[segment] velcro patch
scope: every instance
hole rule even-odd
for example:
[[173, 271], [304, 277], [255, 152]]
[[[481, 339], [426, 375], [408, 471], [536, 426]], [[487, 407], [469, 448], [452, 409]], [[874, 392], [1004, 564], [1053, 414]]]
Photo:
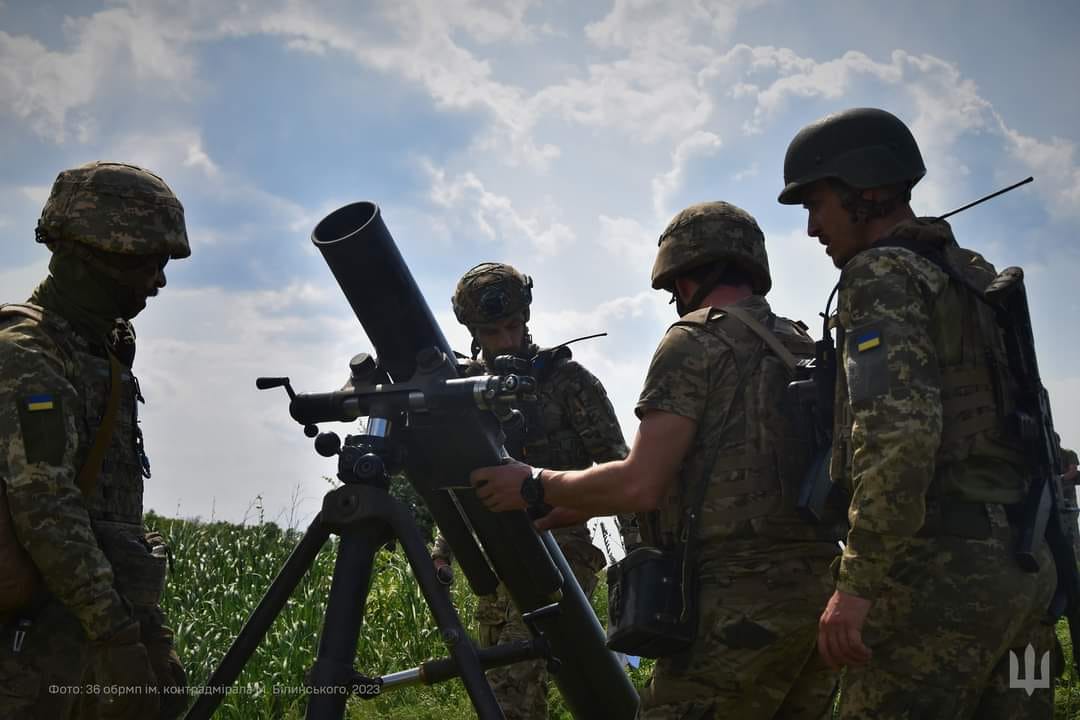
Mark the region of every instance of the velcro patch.
[[43, 462], [51, 464], [58, 464], [62, 462], [66, 444], [66, 436], [61, 398], [50, 394], [40, 394], [18, 398], [17, 405], [27, 463]]
[[890, 379], [886, 347], [886, 338], [878, 328], [855, 328], [846, 336], [846, 371], [850, 401], [855, 405], [888, 393], [890, 388]]

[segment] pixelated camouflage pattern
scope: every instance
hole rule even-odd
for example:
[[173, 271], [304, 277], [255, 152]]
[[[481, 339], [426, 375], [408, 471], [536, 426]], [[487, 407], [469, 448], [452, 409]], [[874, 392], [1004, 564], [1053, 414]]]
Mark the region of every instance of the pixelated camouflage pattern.
[[[1037, 717], [1046, 701], [1005, 695], [1000, 677], [1009, 649], [1031, 644], [1049, 650], [1053, 641], [1040, 623], [1055, 585], [1055, 570], [1044, 545], [1038, 574], [1023, 573], [1013, 558], [1017, 532], [1009, 526], [1004, 506], [1023, 498], [1027, 476], [1017, 449], [997, 434], [993, 421], [967, 436], [963, 455], [946, 448], [950, 424], [969, 420], [962, 416], [945, 416], [943, 401], [952, 389], [944, 381], [952, 369], [982, 354], [1000, 338], [984, 339], [969, 308], [970, 297], [936, 265], [908, 249], [886, 246], [891, 236], [945, 245], [955, 257], [958, 250], [947, 223], [921, 220], [902, 223], [876, 246], [855, 256], [842, 270], [837, 321], [846, 338], [839, 348], [836, 435], [832, 476], [851, 490], [850, 530], [838, 571], [837, 590], [874, 600], [862, 636], [874, 655], [867, 667], [848, 670], [843, 691], [842, 718], [901, 717], [1006, 717], [988, 710], [993, 703], [1025, 706], [1024, 717]], [[941, 508], [951, 507], [981, 519], [981, 523], [934, 522]], [[973, 272], [991, 278], [993, 268], [975, 253], [966, 253]]]
[[866, 666], [847, 668], [841, 690], [840, 719], [845, 720], [870, 720], [880, 718], [1014, 719], [1049, 720], [1053, 717], [1053, 683], [1029, 697], [1023, 688], [1010, 688], [1009, 650], [1014, 651], [1022, 664], [1026, 645], [1031, 644], [1038, 658], [1050, 651], [1054, 676], [1062, 669], [1052, 625], [1045, 624], [1046, 611], [1056, 584], [1056, 571], [1045, 543], [1040, 552], [1040, 570], [1036, 575], [1022, 571], [1013, 554], [1018, 538], [999, 506], [990, 506], [991, 537], [978, 539], [943, 536], [910, 539], [899, 549], [863, 627], [863, 639], [874, 655]]
[[827, 720], [837, 684], [837, 674], [826, 667], [816, 650], [817, 619], [833, 588], [828, 558], [803, 558], [779, 557], [750, 574], [731, 574], [732, 565], [724, 560], [706, 562], [700, 570], [701, 586], [699, 596], [701, 610], [698, 635], [688, 652], [657, 661], [652, 678], [642, 691], [641, 720], [744, 719]]
[[[816, 536], [784, 502], [777, 466], [748, 462], [740, 469], [733, 458], [759, 456], [765, 448], [750, 446], [748, 437], [762, 443], [769, 434], [752, 432], [751, 425], [763, 421], [758, 394], [783, 389], [761, 387], [766, 377], [786, 388], [787, 375], [766, 375], [761, 367], [760, 339], [721, 308], [706, 308], [690, 313], [668, 330], [654, 355], [636, 410], [639, 416], [653, 410], [673, 413], [696, 421], [696, 435], [677, 482], [662, 501], [659, 512], [641, 516], [644, 542], [670, 548], [681, 537], [687, 490], [705, 477], [704, 463], [715, 454], [698, 526], [701, 630], [689, 655], [658, 660], [648, 692], [643, 694], [644, 718], [723, 717], [769, 717], [791, 692], [810, 699], [791, 701], [807, 709], [797, 717], [818, 717], [834, 687], [836, 677], [820, 668], [814, 652], [818, 619], [831, 590], [826, 568], [839, 551], [834, 542], [807, 538]], [[785, 343], [806, 350], [806, 338], [793, 322], [773, 316], [765, 298], [752, 296], [735, 303], [768, 327], [771, 323]], [[738, 382], [740, 371], [758, 363], [740, 390]], [[784, 586], [772, 595], [769, 587], [778, 583]]]
[[[0, 647], [0, 662], [24, 666], [27, 674], [17, 682], [30, 685], [32, 676], [66, 675], [71, 660], [92, 653], [91, 645], [131, 623], [132, 613], [161, 615], [157, 605], [164, 587], [165, 555], [151, 550], [142, 521], [143, 478], [137, 427], [137, 385], [129, 369], [122, 371], [120, 401], [113, 436], [91, 495], [85, 498], [75, 482], [103, 417], [109, 386], [109, 366], [104, 347], [89, 343], [58, 314], [45, 307], [42, 322], [26, 318], [0, 320], [0, 382], [7, 404], [0, 407], [0, 433], [7, 451], [0, 458], [0, 476], [5, 484], [15, 533], [40, 572], [47, 591], [47, 612], [69, 618], [46, 625], [38, 620], [27, 637], [38, 637], [14, 659], [10, 643]], [[40, 438], [24, 436], [18, 403], [33, 395], [52, 395], [55, 405], [56, 423], [62, 430], [60, 453], [50, 458], [28, 460]], [[156, 650], [175, 656], [170, 642], [159, 642]], [[159, 640], [166, 629], [160, 624], [147, 630]], [[44, 697], [44, 685], [40, 686], [42, 707], [51, 707], [55, 699]], [[0, 716], [7, 711], [0, 693]], [[83, 649], [72, 653], [73, 643]]]
[[[1022, 451], [991, 430], [961, 439], [966, 452], [954, 453], [943, 440], [950, 436], [943, 424], [943, 371], [969, 361], [985, 363], [982, 339], [972, 340], [966, 291], [957, 287], [939, 267], [906, 248], [878, 246], [858, 254], [842, 270], [837, 317], [846, 339], [839, 349], [837, 395], [838, 441], [833, 452], [833, 477], [851, 487], [850, 530], [840, 575], [839, 589], [871, 600], [897, 551], [897, 543], [913, 536], [924, 525], [927, 494], [964, 502], [1018, 503], [1023, 497], [1026, 485]], [[946, 223], [910, 222], [895, 228], [892, 235], [921, 237], [925, 242], [956, 244]], [[880, 335], [880, 345], [860, 351], [858, 343], [870, 333]], [[971, 262], [984, 266], [987, 283], [994, 268], [972, 253]]]
[[679, 212], [671, 221], [659, 238], [659, 247], [652, 271], [652, 288], [671, 290], [678, 275], [695, 267], [717, 261], [732, 262], [751, 276], [754, 294], [765, 296], [771, 287], [771, 278], [763, 234], [753, 216], [738, 207], [722, 201], [715, 201], [693, 205]]
[[[104, 409], [104, 396], [98, 395], [99, 404], [91, 408], [92, 397], [87, 396], [76, 361], [91, 356], [89, 345], [69, 328], [63, 319], [47, 311], [42, 324], [26, 319], [0, 325], [0, 380], [6, 400], [0, 408], [0, 437], [5, 438], [6, 453], [0, 459], [0, 474], [6, 486], [8, 501], [16, 534], [40, 571], [49, 591], [77, 616], [90, 640], [106, 636], [131, 620], [115, 588], [112, 567], [95, 538], [89, 506], [74, 483]], [[41, 411], [62, 413], [60, 424], [67, 436], [59, 462], [28, 462], [17, 404], [28, 396], [50, 394], [60, 409]], [[134, 391], [130, 388], [126, 400], [130, 409], [134, 405]]]
[[105, 251], [126, 254], [166, 254], [175, 259], [190, 256], [190, 250], [182, 205], [170, 188], [158, 175], [130, 164], [95, 161], [60, 173], [55, 181], [38, 222], [39, 231], [48, 242], [74, 242]]
[[[461, 324], [468, 326], [496, 321], [524, 310], [528, 321], [528, 311], [532, 298], [531, 292], [532, 280], [508, 264], [486, 262], [475, 266], [466, 272], [459, 281], [451, 298], [452, 306], [456, 317]], [[487, 308], [481, 303], [488, 290], [501, 290], [504, 294], [505, 301], [496, 308]]]
[[[526, 411], [532, 427], [524, 439], [520, 460], [538, 467], [554, 469], [578, 469], [599, 463], [625, 458], [628, 452], [614, 409], [601, 382], [579, 363], [572, 360], [562, 363], [537, 386], [537, 399]], [[542, 662], [529, 662], [490, 670], [487, 675], [507, 718], [546, 718], [548, 678]], [[597, 583], [597, 573], [605, 564], [604, 554], [593, 544], [587, 526], [580, 524], [552, 531], [586, 597], [590, 597]], [[498, 594], [478, 598], [477, 618], [481, 641], [490, 643], [529, 638], [528, 631], [501, 584]], [[431, 557], [452, 560], [452, 549], [440, 533], [435, 542]], [[528, 354], [534, 354], [538, 347], [531, 346]], [[630, 542], [637, 540], [631, 533]]]
[[[732, 315], [725, 314], [722, 308], [702, 308], [683, 317], [669, 328], [654, 355], [635, 411], [641, 417], [646, 410], [661, 410], [692, 419], [698, 424], [691, 453], [684, 460], [679, 482], [669, 490], [658, 513], [640, 518], [646, 540], [661, 547], [672, 547], [681, 534], [685, 488], [697, 485], [705, 473], [704, 463], [715, 455], [697, 533], [704, 553], [714, 543], [759, 539], [764, 535], [793, 540], [817, 540], [814, 528], [799, 519], [794, 509], [797, 486], [809, 457], [809, 447], [791, 444], [790, 425], [777, 406], [784, 396], [789, 377], [780, 360], [764, 348], [760, 338]], [[814, 350], [811, 339], [795, 322], [773, 315], [765, 298], [752, 296], [734, 303], [767, 327], [772, 326], [775, 336], [795, 355], [805, 357]], [[748, 370], [742, 386], [738, 387], [739, 372], [756, 359], [758, 365]], [[772, 552], [765, 543], [760, 551]], [[759, 552], [751, 542], [751, 553]]]

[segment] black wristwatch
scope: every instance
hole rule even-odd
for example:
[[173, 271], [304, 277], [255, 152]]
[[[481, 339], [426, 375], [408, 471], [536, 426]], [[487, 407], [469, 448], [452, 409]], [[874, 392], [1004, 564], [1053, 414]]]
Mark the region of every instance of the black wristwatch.
[[551, 506], [544, 503], [544, 490], [541, 477], [544, 470], [540, 468], [532, 468], [530, 475], [523, 479], [520, 491], [522, 497], [527, 504], [526, 510], [529, 516], [534, 519], [544, 516], [551, 510]]

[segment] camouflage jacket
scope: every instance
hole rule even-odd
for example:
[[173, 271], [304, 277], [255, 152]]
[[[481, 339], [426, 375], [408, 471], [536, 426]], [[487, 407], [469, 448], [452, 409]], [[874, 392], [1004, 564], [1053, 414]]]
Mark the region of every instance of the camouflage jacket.
[[851, 490], [850, 527], [839, 573], [838, 590], [873, 600], [897, 555], [905, 553], [927, 520], [928, 498], [949, 502], [1011, 504], [1023, 499], [1025, 485], [1022, 450], [1003, 431], [1004, 404], [1008, 401], [1008, 388], [994, 390], [985, 358], [1005, 356], [999, 333], [978, 327], [978, 301], [933, 262], [905, 247], [890, 246], [891, 242], [936, 244], [949, 252], [963, 271], [985, 286], [995, 274], [993, 267], [975, 253], [958, 248], [946, 222], [919, 219], [899, 224], [874, 246], [856, 255], [843, 267], [840, 283], [837, 323], [843, 338], [838, 350], [838, 372], [832, 477]]
[[[591, 465], [624, 458], [628, 450], [612, 405], [601, 382], [579, 363], [571, 359], [560, 361], [550, 374], [539, 383], [536, 402], [523, 407], [524, 427], [509, 428], [507, 446], [520, 448], [517, 459], [535, 466], [556, 469], [580, 469]], [[556, 530], [554, 534], [566, 551], [566, 541], [573, 539], [586, 550], [584, 543], [592, 544], [586, 527], [582, 525]], [[436, 540], [433, 557], [451, 558], [451, 550], [441, 534]], [[524, 434], [515, 438], [512, 434]]]
[[[690, 499], [703, 481], [707, 483], [697, 532], [700, 556], [704, 562], [721, 561], [736, 575], [740, 564], [750, 573], [782, 556], [830, 556], [836, 553], [836, 543], [823, 542], [796, 516], [790, 490], [782, 489], [786, 455], [778, 446], [785, 432], [777, 427], [787, 424], [763, 398], [783, 397], [789, 377], [770, 368], [761, 339], [724, 308], [702, 308], [687, 315], [670, 327], [653, 356], [636, 410], [639, 417], [652, 410], [665, 411], [696, 421], [695, 438], [682, 464], [678, 480], [667, 492], [657, 511], [641, 517], [644, 542], [670, 548], [683, 540]], [[774, 315], [763, 296], [750, 296], [734, 304], [771, 331], [794, 355], [812, 353], [814, 343], [795, 322]]]
[[[0, 476], [5, 484], [15, 533], [37, 567], [49, 592], [77, 617], [90, 640], [106, 636], [131, 620], [131, 604], [153, 605], [164, 582], [164, 559], [153, 558], [142, 534], [143, 457], [136, 415], [137, 384], [129, 369], [122, 370], [119, 410], [113, 436], [91, 495], [85, 498], [75, 483], [103, 417], [110, 384], [109, 365], [104, 344], [96, 346], [84, 339], [57, 313], [44, 309], [41, 321], [19, 316], [0, 319], [0, 379], [6, 399], [0, 409], [0, 434], [6, 451], [0, 455]], [[142, 583], [149, 582], [150, 590], [144, 593]]]

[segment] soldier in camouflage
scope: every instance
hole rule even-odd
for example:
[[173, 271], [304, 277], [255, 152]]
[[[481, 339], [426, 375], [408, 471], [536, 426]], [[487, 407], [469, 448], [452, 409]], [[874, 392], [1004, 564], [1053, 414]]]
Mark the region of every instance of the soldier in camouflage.
[[[794, 509], [799, 483], [810, 459], [810, 443], [788, 411], [785, 392], [797, 359], [813, 354], [813, 343], [802, 324], [774, 315], [764, 297], [772, 285], [763, 236], [753, 216], [726, 202], [694, 204], [676, 215], [660, 237], [652, 287], [672, 292], [681, 318], [669, 328], [654, 355], [635, 411], [642, 421], [628, 458], [579, 471], [561, 471], [518, 464], [476, 470], [471, 478], [481, 500], [494, 511], [522, 508], [537, 495], [556, 508], [537, 525], [548, 527], [595, 514], [638, 512], [645, 544], [670, 550], [685, 542], [689, 515], [697, 516], [696, 604], [699, 609], [696, 637], [688, 649], [657, 661], [652, 678], [642, 692], [641, 717], [652, 720], [699, 718], [825, 718], [828, 713], [837, 680], [814, 651], [818, 616], [831, 590], [830, 563], [840, 550], [824, 529], [804, 523]], [[700, 509], [690, 501], [695, 489], [704, 490]]]
[[143, 399], [131, 369], [135, 337], [130, 321], [165, 284], [166, 261], [190, 255], [182, 205], [160, 177], [130, 164], [95, 162], [59, 173], [38, 223], [37, 240], [51, 249], [50, 273], [25, 304], [0, 306], [0, 382], [5, 400], [0, 408], [0, 500], [0, 573], [8, 582], [0, 583], [0, 717], [56, 720], [66, 718], [176, 718], [185, 707], [185, 676], [159, 605], [165, 582], [166, 550], [161, 536], [142, 526], [143, 480], [150, 475], [137, 418], [137, 403]]
[[958, 246], [947, 223], [933, 218], [916, 218], [910, 207], [910, 189], [926, 173], [921, 154], [907, 126], [884, 110], [860, 108], [829, 115], [799, 131], [787, 150], [780, 203], [801, 204], [808, 212], [808, 235], [817, 237], [840, 272], [837, 324], [838, 361], [832, 478], [850, 489], [849, 530], [833, 594], [820, 619], [819, 650], [831, 667], [846, 666], [840, 711], [841, 718], [1051, 718], [1054, 689], [1037, 689], [1034, 696], [1009, 687], [1009, 650], [1022, 658], [1029, 643], [1039, 657], [1054, 647], [1053, 626], [1043, 622], [1055, 584], [1055, 566], [1044, 543], [1038, 572], [1028, 574], [1016, 563], [1017, 521], [1028, 483], [1023, 448], [1005, 424], [1014, 395], [1005, 350], [992, 313], [969, 288], [985, 288], [995, 276], [995, 268], [978, 254]]
[[[557, 358], [554, 367], [538, 373], [537, 401], [523, 406], [523, 423], [506, 429], [506, 447], [512, 456], [564, 469], [589, 467], [592, 463], [624, 458], [627, 450], [614, 410], [600, 381], [578, 363], [568, 358]], [[456, 317], [473, 335], [472, 352], [474, 362], [468, 372], [485, 373], [500, 354], [532, 359], [539, 352], [527, 329], [531, 300], [532, 280], [505, 263], [482, 263], [467, 271], [458, 284], [451, 300]], [[544, 661], [538, 660], [506, 666], [486, 673], [507, 720], [547, 720], [547, 704], [548, 680]], [[496, 595], [479, 597], [477, 613], [480, 645], [485, 647], [532, 637], [502, 584]], [[583, 522], [553, 533], [587, 598], [597, 586], [597, 572], [605, 566], [603, 553], [593, 544], [588, 530]], [[453, 552], [441, 534], [437, 539], [432, 556], [437, 568], [449, 568]]]

